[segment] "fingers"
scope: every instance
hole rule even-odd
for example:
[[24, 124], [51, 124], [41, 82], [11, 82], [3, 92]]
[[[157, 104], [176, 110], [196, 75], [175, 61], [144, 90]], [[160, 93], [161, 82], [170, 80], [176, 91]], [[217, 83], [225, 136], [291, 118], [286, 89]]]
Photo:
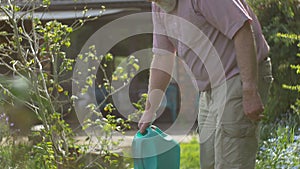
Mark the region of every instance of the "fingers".
[[255, 121], [259, 121], [263, 119], [264, 115], [262, 114], [246, 114], [247, 117], [251, 120]]
[[263, 120], [261, 119], [265, 116], [261, 113], [263, 113], [264, 109], [263, 107], [258, 110], [250, 112], [247, 112], [246, 115], [249, 119], [254, 121], [258, 121]]
[[148, 126], [149, 128], [150, 125], [150, 121], [148, 117], [147, 119], [147, 117], [144, 113], [144, 115], [139, 122], [138, 125], [139, 130], [141, 134], [144, 134]]
[[140, 133], [144, 134], [146, 130], [148, 126], [149, 127], [154, 120], [155, 114], [148, 111], [144, 112], [144, 113], [141, 118], [138, 125], [140, 132]]
[[150, 123], [139, 123], [138, 128], [139, 126], [139, 130], [141, 134], [144, 134], [146, 130], [150, 125]]
[[259, 94], [258, 92], [250, 92], [244, 91], [243, 94], [243, 107], [245, 115], [251, 120], [254, 121], [259, 121], [264, 117], [262, 113], [263, 113], [264, 109], [264, 107]]

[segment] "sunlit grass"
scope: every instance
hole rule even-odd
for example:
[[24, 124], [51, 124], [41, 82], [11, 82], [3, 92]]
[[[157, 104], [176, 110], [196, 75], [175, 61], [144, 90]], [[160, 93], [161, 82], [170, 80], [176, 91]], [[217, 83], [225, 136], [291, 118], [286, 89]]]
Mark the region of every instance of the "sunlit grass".
[[200, 156], [199, 149], [200, 149], [198, 140], [197, 139], [195, 135], [190, 142], [186, 143], [182, 143], [180, 144], [181, 150], [181, 154], [180, 169], [199, 169], [200, 167]]

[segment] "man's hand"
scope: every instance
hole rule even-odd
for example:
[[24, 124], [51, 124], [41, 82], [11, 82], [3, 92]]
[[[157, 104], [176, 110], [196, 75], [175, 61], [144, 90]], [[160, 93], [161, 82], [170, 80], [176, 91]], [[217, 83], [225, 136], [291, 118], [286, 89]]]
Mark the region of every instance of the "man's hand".
[[259, 121], [260, 120], [264, 117], [262, 113], [264, 111], [264, 107], [259, 94], [257, 90], [244, 90], [243, 93], [243, 107], [245, 115], [251, 120], [255, 121]]
[[146, 130], [151, 124], [155, 117], [155, 114], [148, 111], [146, 111], [141, 118], [138, 125], [140, 132], [141, 133], [143, 134]]

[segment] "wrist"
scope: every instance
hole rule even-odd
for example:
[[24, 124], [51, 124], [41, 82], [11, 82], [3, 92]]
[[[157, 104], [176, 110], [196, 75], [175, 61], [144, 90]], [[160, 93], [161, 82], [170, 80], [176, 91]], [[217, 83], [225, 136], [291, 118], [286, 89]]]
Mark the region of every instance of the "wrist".
[[142, 115], [140, 122], [141, 123], [150, 123], [150, 124], [154, 122], [156, 118], [156, 113], [152, 111], [146, 110], [145, 110]]
[[242, 88], [243, 92], [257, 92], [258, 90], [257, 84], [252, 82], [242, 82]]

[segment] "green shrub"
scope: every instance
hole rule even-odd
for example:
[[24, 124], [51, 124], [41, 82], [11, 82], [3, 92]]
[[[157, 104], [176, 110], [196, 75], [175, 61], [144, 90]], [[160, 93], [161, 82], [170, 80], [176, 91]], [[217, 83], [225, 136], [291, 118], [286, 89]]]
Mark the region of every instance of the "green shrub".
[[271, 89], [271, 93], [268, 106], [266, 108], [268, 115], [268, 119], [264, 122], [268, 123], [272, 123], [280, 117], [282, 113], [289, 113], [290, 105], [294, 104], [299, 94], [289, 90], [282, 88], [282, 85], [288, 83], [293, 85], [300, 84], [300, 79], [296, 72], [292, 71], [290, 65], [293, 64], [299, 64], [299, 58], [295, 57], [299, 50], [297, 46], [297, 41], [289, 39], [283, 39], [280, 35], [281, 33], [285, 34], [289, 34], [300, 35], [300, 28], [300, 8], [298, 0], [260, 0], [252, 1], [248, 0], [249, 4], [250, 4], [257, 15], [261, 23], [263, 30], [263, 32], [270, 46], [270, 57], [272, 58], [274, 81], [273, 85]]
[[[120, 142], [112, 140], [112, 133], [117, 131], [121, 133], [128, 127], [128, 122], [111, 114], [114, 109], [114, 105], [109, 103], [103, 102], [106, 115], [105, 117], [99, 109], [100, 105], [90, 104], [81, 106], [86, 110], [84, 113], [97, 116], [96, 120], [85, 121], [85, 129], [93, 125], [103, 130], [103, 135], [98, 136], [97, 146], [88, 136], [83, 144], [77, 144], [74, 138], [75, 134], [64, 118], [66, 114], [75, 113], [74, 106], [77, 98], [93, 88], [96, 74], [92, 73], [97, 67], [85, 67], [85, 70], [78, 71], [74, 69], [75, 59], [68, 58], [65, 51], [71, 44], [70, 35], [74, 30], [79, 29], [86, 21], [97, 19], [97, 17], [85, 17], [88, 19], [83, 19], [75, 20], [72, 25], [66, 25], [56, 20], [46, 21], [42, 21], [33, 15], [35, 11], [46, 7], [50, 4], [50, 0], [43, 0], [41, 4], [35, 3], [35, 0], [30, 0], [20, 6], [19, 1], [5, 1], [0, 7], [0, 11], [5, 21], [1, 21], [4, 25], [0, 25], [0, 64], [1, 68], [0, 91], [0, 114], [3, 110], [7, 114], [15, 111], [17, 106], [21, 115], [27, 110], [37, 118], [43, 127], [40, 130], [33, 133], [34, 136], [39, 136], [39, 140], [24, 154], [30, 154], [30, 158], [20, 167], [27, 168], [56, 169], [86, 168], [87, 162], [92, 166], [96, 166], [96, 168], [108, 168], [113, 165], [120, 167], [118, 159], [123, 159], [116, 153], [111, 152]], [[8, 164], [3, 168], [16, 168], [15, 164], [17, 160], [8, 152], [18, 147], [12, 147], [14, 142], [7, 141], [0, 149], [8, 151], [0, 151], [0, 159], [0, 165]], [[112, 62], [113, 56], [109, 54], [102, 56], [96, 55], [96, 52], [92, 46], [89, 52], [78, 57], [78, 61], [87, 62], [97, 63], [106, 62]], [[105, 81], [99, 87], [103, 86], [109, 93], [105, 100], [119, 89], [113, 89], [110, 78], [106, 76], [101, 80]], [[79, 74], [89, 72], [89, 76], [84, 76], [84, 82], [80, 83], [73, 77], [66, 76], [74, 71]], [[79, 92], [78, 94], [71, 93], [68, 87], [73, 81]], [[130, 58], [127, 65], [133, 65], [137, 69], [139, 68], [134, 57]], [[121, 72], [122, 79], [127, 85], [131, 76], [124, 76]], [[18, 118], [20, 123], [25, 123], [26, 119]], [[93, 155], [90, 151], [96, 151], [97, 155]], [[1, 128], [0, 138], [4, 135]], [[104, 68], [100, 66], [100, 69], [106, 73]], [[0, 125], [8, 123], [0, 121]], [[5, 109], [1, 108], [8, 107], [10, 112]], [[20, 83], [20, 79], [26, 83]], [[83, 13], [87, 13], [87, 8]], [[26, 126], [30, 128], [32, 124]], [[2, 76], [5, 77], [2, 81]]]

